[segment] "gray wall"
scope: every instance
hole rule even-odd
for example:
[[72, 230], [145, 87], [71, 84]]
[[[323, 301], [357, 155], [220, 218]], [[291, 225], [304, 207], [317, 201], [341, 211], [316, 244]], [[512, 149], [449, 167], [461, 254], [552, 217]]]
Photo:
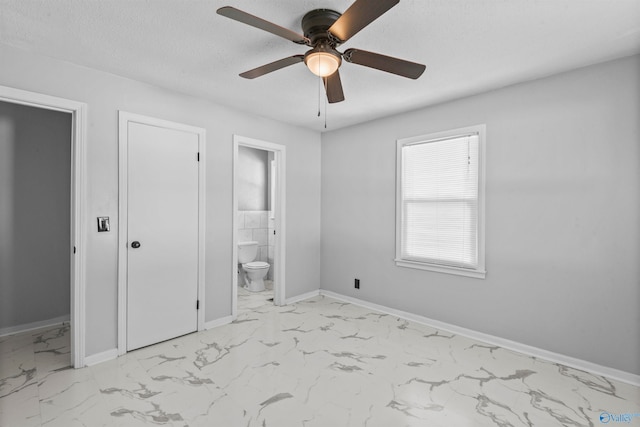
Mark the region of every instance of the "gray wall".
[[240, 146], [238, 152], [238, 211], [263, 211], [268, 210], [268, 177], [269, 173], [268, 160], [268, 151], [257, 149], [250, 147]]
[[[232, 195], [233, 133], [287, 146], [287, 186], [286, 190], [287, 242], [286, 298], [319, 289], [320, 236], [320, 137], [318, 133], [227, 108], [207, 101], [173, 92], [147, 84], [27, 52], [0, 44], [0, 85], [86, 102], [88, 106], [87, 153], [87, 233], [86, 354], [90, 355], [117, 348], [117, 246], [118, 224], [118, 110], [122, 110], [205, 128], [207, 137], [206, 214], [206, 320], [210, 321], [231, 315], [232, 253]], [[95, 220], [99, 216], [110, 216], [111, 233], [97, 233]]]
[[[232, 134], [237, 134], [287, 146], [287, 272], [287, 298], [322, 288], [638, 374], [640, 360], [639, 181], [639, 57], [611, 62], [322, 135], [309, 131], [138, 82], [0, 45], [0, 73], [0, 84], [88, 103], [87, 190], [87, 287], [86, 298], [87, 356], [117, 347], [117, 280], [118, 174], [117, 109], [203, 127], [207, 130], [206, 321], [231, 314], [232, 235]], [[487, 123], [487, 280], [480, 280], [394, 267], [395, 237], [395, 139], [478, 123]], [[112, 233], [96, 233], [96, 216], [111, 216]], [[361, 278], [362, 289], [354, 293], [353, 277]], [[322, 247], [320, 243], [320, 211], [322, 215]]]
[[71, 114], [0, 102], [0, 330], [70, 315], [70, 208]]
[[[322, 135], [322, 288], [463, 327], [640, 375], [640, 130], [640, 57], [635, 56], [538, 80]], [[395, 253], [395, 139], [483, 123], [487, 124], [487, 193], [486, 252], [488, 273], [485, 280], [396, 267], [393, 260]], [[353, 277], [361, 278], [361, 290], [353, 289]]]

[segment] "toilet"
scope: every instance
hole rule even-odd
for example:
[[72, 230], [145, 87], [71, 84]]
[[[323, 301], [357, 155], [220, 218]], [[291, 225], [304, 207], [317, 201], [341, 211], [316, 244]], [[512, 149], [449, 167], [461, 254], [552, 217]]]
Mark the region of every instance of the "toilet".
[[267, 262], [255, 261], [258, 251], [258, 242], [254, 241], [238, 242], [238, 263], [242, 266], [238, 268], [239, 278], [238, 284], [243, 286], [248, 290], [252, 292], [259, 292], [265, 290], [264, 280], [269, 270], [270, 266]]

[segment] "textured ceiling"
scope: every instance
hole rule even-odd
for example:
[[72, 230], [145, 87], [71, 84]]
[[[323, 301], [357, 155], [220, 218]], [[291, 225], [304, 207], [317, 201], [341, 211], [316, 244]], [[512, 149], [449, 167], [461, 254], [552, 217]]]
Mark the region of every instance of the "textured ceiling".
[[[310, 9], [327, 8], [345, 12], [352, 0], [146, 0], [0, 0], [0, 42], [30, 51], [154, 84], [299, 126], [324, 131], [324, 94], [321, 102], [322, 116], [318, 118], [319, 92], [318, 79], [301, 63], [253, 80], [240, 79], [239, 73], [288, 56], [304, 53], [308, 48], [215, 14], [218, 7], [230, 5], [300, 33], [300, 19]], [[334, 129], [599, 62], [640, 52], [640, 0], [401, 0], [399, 4], [340, 47], [341, 51], [355, 47], [426, 64], [424, 76], [415, 81], [353, 64], [344, 63], [340, 69], [346, 102], [328, 105], [328, 130]]]

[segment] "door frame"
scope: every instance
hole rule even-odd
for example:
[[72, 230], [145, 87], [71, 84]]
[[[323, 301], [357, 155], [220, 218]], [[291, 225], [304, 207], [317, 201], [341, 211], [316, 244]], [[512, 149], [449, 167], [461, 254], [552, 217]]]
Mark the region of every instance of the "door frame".
[[71, 114], [72, 119], [71, 134], [71, 165], [70, 190], [71, 194], [70, 219], [70, 329], [71, 363], [74, 368], [85, 367], [85, 337], [86, 249], [86, 187], [87, 104], [63, 98], [13, 88], [0, 85], [0, 101]]
[[237, 302], [238, 296], [237, 292], [238, 280], [237, 274], [238, 254], [237, 242], [238, 234], [238, 155], [240, 146], [248, 147], [273, 152], [276, 166], [275, 187], [275, 202], [273, 206], [275, 218], [275, 227], [276, 231], [274, 242], [274, 304], [278, 306], [286, 305], [285, 291], [286, 263], [285, 243], [286, 237], [286, 146], [233, 134], [233, 198], [232, 207], [233, 211], [232, 220], [232, 256], [233, 260], [232, 267], [232, 318], [237, 319]]
[[197, 315], [197, 332], [205, 328], [205, 233], [206, 179], [206, 129], [118, 110], [119, 136], [118, 140], [119, 146], [119, 199], [118, 256], [118, 356], [127, 353], [127, 272], [128, 268], [127, 251], [128, 207], [128, 124], [135, 123], [191, 133], [197, 135], [198, 139], [199, 162], [198, 167], [198, 270], [197, 279], [199, 307]]

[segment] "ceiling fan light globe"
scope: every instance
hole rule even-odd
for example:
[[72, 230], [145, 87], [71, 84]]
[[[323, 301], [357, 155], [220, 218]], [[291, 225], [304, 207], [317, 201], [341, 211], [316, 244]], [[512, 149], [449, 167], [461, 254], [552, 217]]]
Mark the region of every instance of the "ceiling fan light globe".
[[320, 51], [312, 52], [305, 56], [305, 63], [311, 72], [320, 77], [326, 77], [331, 75], [340, 67], [340, 58], [332, 53]]

